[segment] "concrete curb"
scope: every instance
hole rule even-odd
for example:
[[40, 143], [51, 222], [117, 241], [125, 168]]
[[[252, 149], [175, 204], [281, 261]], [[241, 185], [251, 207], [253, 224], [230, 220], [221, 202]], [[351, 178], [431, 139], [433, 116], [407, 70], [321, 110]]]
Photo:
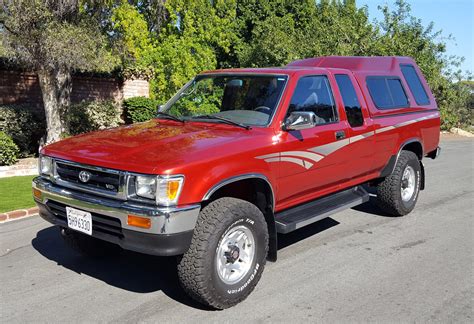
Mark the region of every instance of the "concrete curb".
[[469, 137], [474, 137], [474, 134], [468, 131], [458, 128], [452, 127], [450, 130], [451, 133], [456, 134], [460, 136]]
[[22, 209], [8, 212], [0, 214], [0, 223], [2, 223], [13, 220], [20, 219], [28, 217], [37, 215], [39, 211], [38, 212], [38, 207], [31, 207], [33, 208], [26, 209]]

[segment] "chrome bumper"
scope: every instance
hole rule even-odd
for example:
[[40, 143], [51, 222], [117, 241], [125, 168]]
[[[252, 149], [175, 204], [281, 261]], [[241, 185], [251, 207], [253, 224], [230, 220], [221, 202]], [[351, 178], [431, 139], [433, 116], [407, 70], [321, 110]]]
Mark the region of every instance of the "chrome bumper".
[[[66, 205], [87, 211], [119, 219], [123, 229], [152, 234], [175, 234], [190, 231], [194, 229], [201, 207], [199, 204], [190, 205], [182, 207], [159, 207], [132, 202], [122, 201], [96, 196], [58, 186], [40, 177], [36, 177], [31, 185], [42, 193], [40, 199], [35, 198], [36, 202], [45, 206], [49, 200], [62, 203]], [[129, 214], [151, 218], [151, 227], [147, 229], [130, 226], [127, 223]]]

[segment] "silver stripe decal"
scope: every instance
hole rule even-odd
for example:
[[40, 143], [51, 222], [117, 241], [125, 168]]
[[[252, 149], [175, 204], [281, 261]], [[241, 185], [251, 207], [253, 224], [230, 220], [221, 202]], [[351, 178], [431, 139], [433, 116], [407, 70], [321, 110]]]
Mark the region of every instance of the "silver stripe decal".
[[300, 157], [317, 162], [323, 158], [325, 157], [323, 156], [318, 154], [305, 151], [284, 151], [286, 152], [281, 152], [281, 156], [293, 156]]
[[286, 162], [295, 163], [307, 169], [311, 168], [313, 165], [312, 163], [304, 161], [305, 160], [295, 158], [287, 157], [282, 157], [281, 160], [282, 162]]
[[274, 158], [270, 158], [263, 160], [266, 162], [280, 162], [280, 158], [278, 157]]
[[265, 159], [269, 158], [278, 157], [280, 156], [280, 153], [272, 153], [274, 154], [269, 154], [255, 157], [258, 159]]
[[360, 140], [371, 136], [375, 134], [374, 130], [366, 133], [354, 136], [349, 138], [349, 143], [353, 143]]
[[313, 147], [308, 149], [310, 151], [318, 153], [322, 155], [326, 156], [343, 147], [349, 144], [349, 139], [345, 139], [343, 140], [342, 140], [330, 143], [320, 146]]
[[288, 162], [297, 164], [309, 170], [314, 164], [305, 160], [296, 158], [294, 157], [299, 157], [316, 162], [320, 161], [326, 156], [350, 144], [377, 134], [422, 121], [437, 117], [439, 117], [439, 113], [435, 113], [423, 117], [399, 123], [394, 125], [381, 128], [362, 134], [350, 137], [349, 138], [323, 145], [310, 148], [306, 151], [289, 151], [274, 153], [255, 157], [258, 159], [264, 159], [264, 161], [269, 163], [274, 162]]

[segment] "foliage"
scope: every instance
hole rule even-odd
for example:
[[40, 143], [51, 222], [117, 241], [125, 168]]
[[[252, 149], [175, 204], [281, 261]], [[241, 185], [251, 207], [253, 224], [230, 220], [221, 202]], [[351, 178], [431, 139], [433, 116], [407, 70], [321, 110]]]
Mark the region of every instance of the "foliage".
[[375, 36], [375, 28], [368, 21], [367, 13], [364, 8], [357, 8], [353, 1], [337, 2], [322, 1], [317, 4], [311, 0], [306, 0], [295, 2], [290, 2], [283, 0], [252, 0], [248, 1], [239, 1], [237, 7], [237, 20], [238, 32], [242, 41], [237, 47], [237, 64], [244, 66], [253, 66], [257, 67], [285, 65], [294, 59], [327, 55], [368, 55]]
[[[152, 98], [163, 103], [195, 75], [201, 71], [229, 67], [253, 67], [280, 66], [301, 58], [331, 55], [396, 55], [413, 57], [420, 67], [434, 93], [442, 115], [444, 129], [471, 124], [471, 110], [466, 109], [472, 97], [465, 85], [457, 82], [463, 78], [459, 70], [460, 58], [446, 56], [446, 43], [453, 40], [434, 29], [434, 23], [424, 26], [420, 20], [412, 15], [409, 4], [404, 0], [395, 0], [392, 6], [384, 5], [379, 8], [384, 17], [379, 21], [369, 21], [367, 7], [358, 7], [355, 0], [334, 1], [330, 0], [303, 0], [299, 1], [271, 0], [109, 0], [28, 1], [12, 0], [1, 6], [4, 12], [0, 14], [0, 25], [4, 30], [0, 39], [0, 55], [10, 55], [28, 65], [55, 68], [64, 65], [71, 70], [109, 70], [119, 65], [124, 78], [145, 78], [150, 80]], [[145, 107], [137, 116], [136, 120], [145, 120], [152, 116]]]
[[71, 105], [68, 114], [68, 119], [70, 134], [74, 135], [107, 128], [119, 126], [123, 122], [120, 117], [121, 115], [121, 108], [112, 100], [102, 101], [96, 100], [98, 101], [86, 101], [76, 104]]
[[[89, 70], [104, 71], [111, 71], [118, 63], [109, 48], [108, 36], [101, 32], [100, 22], [88, 14], [88, 10], [81, 10], [82, 1], [76, 0], [59, 1], [55, 0], [33, 0], [29, 1], [19, 0], [0, 1], [0, 28], [1, 44], [11, 56], [10, 59], [36, 72], [41, 89], [47, 124], [46, 144], [60, 139], [62, 133], [67, 131], [67, 126], [64, 122], [70, 103], [70, 94], [72, 90], [71, 71], [85, 71]], [[100, 6], [102, 1], [86, 1], [88, 6]]]
[[11, 137], [19, 149], [19, 157], [25, 157], [37, 154], [39, 147], [41, 138], [44, 136], [46, 129], [44, 114], [39, 110], [27, 105], [0, 105], [0, 131], [4, 132]]
[[26, 209], [34, 206], [36, 204], [32, 198], [31, 187], [32, 180], [35, 176], [13, 176], [15, 177], [0, 178], [0, 197], [2, 197], [2, 203], [0, 206], [0, 213], [21, 209]]
[[127, 123], [133, 123], [146, 121], [152, 119], [156, 114], [158, 106], [158, 101], [149, 98], [143, 97], [133, 97], [123, 101], [123, 105]]
[[397, 0], [395, 10], [390, 11], [387, 5], [380, 7], [384, 15], [384, 20], [378, 23], [382, 32], [377, 44], [375, 55], [391, 55], [410, 56], [415, 59], [423, 73], [436, 99], [440, 109], [442, 122], [441, 129], [448, 130], [454, 127], [466, 127], [470, 122], [468, 104], [470, 95], [467, 88], [456, 82], [461, 76], [457, 68], [459, 67], [461, 58], [446, 56], [446, 44], [440, 31], [434, 31], [434, 23], [429, 24], [426, 28], [422, 25], [421, 20], [411, 15], [409, 4], [403, 0]]
[[143, 61], [143, 56], [148, 53], [153, 49], [150, 34], [147, 27], [147, 23], [136, 7], [124, 1], [117, 7], [113, 9], [111, 19], [114, 35], [116, 39], [116, 46], [118, 47], [121, 54], [123, 68], [127, 70], [129, 77], [133, 77], [141, 75], [147, 68]]
[[151, 86], [152, 96], [162, 102], [166, 101], [180, 88], [195, 75], [204, 70], [215, 69], [218, 65], [220, 58], [231, 52], [232, 46], [237, 40], [237, 36], [234, 30], [236, 0], [227, 1], [223, 0], [210, 1], [206, 0], [168, 0], [165, 5], [170, 17], [166, 26], [157, 39], [157, 45], [148, 57], [148, 64], [154, 67], [156, 76], [152, 79]]
[[236, 54], [230, 64], [236, 66], [252, 66], [259, 67], [284, 65], [297, 58], [332, 55], [361, 55], [365, 56], [384, 55], [389, 56], [396, 55], [413, 57], [423, 72], [435, 96], [442, 115], [442, 129], [448, 129], [455, 125], [461, 128], [472, 123], [470, 119], [471, 111], [467, 108], [470, 96], [466, 89], [455, 83], [462, 77], [458, 70], [460, 58], [446, 56], [446, 42], [452, 39], [443, 37], [442, 33], [434, 30], [434, 23], [424, 27], [420, 19], [412, 16], [409, 4], [403, 0], [396, 0], [393, 11], [386, 5], [379, 7], [383, 14], [382, 21], [369, 22], [366, 8], [357, 8], [354, 1], [335, 2], [323, 0], [317, 3], [311, 0], [292, 2], [281, 0], [247, 0], [237, 2], [237, 30], [241, 40], [235, 47]]
[[2, 131], [0, 131], [0, 165], [4, 166], [5, 165], [11, 165], [17, 162], [19, 150], [17, 146], [11, 138], [6, 134]]
[[0, 14], [0, 25], [4, 30], [2, 34], [2, 44], [15, 55], [11, 58], [28, 67], [35, 69], [55, 69], [62, 67], [75, 70], [86, 71], [92, 69], [96, 71], [108, 71], [114, 68], [117, 62], [107, 48], [108, 43], [105, 35], [101, 34], [97, 23], [79, 11], [79, 4], [77, 0], [63, 1], [59, 3], [53, 0], [39, 1], [29, 1], [14, 0], [2, 2]]

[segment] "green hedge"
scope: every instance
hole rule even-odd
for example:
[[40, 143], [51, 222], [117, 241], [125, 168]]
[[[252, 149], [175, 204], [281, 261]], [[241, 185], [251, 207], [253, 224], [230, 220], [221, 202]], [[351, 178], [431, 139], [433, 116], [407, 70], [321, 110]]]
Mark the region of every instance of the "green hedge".
[[18, 157], [19, 149], [18, 147], [14, 142], [8, 135], [1, 131], [0, 132], [0, 165], [4, 166], [5, 165], [11, 165], [18, 161]]
[[151, 119], [155, 117], [157, 109], [159, 104], [156, 100], [144, 97], [133, 97], [123, 101], [123, 104], [126, 121], [128, 123], [133, 123], [146, 121]]
[[121, 116], [122, 112], [120, 106], [113, 101], [109, 100], [105, 101], [97, 101], [84, 102], [77, 104], [72, 104], [67, 115], [69, 126], [70, 135], [75, 135], [96, 130], [119, 126], [119, 125], [123, 123]]
[[38, 151], [40, 140], [44, 135], [46, 131], [46, 126], [44, 114], [42, 108], [36, 108], [26, 105], [0, 105], [0, 131], [2, 131], [12, 138], [12, 139], [19, 148], [19, 157], [26, 157], [36, 154]]

